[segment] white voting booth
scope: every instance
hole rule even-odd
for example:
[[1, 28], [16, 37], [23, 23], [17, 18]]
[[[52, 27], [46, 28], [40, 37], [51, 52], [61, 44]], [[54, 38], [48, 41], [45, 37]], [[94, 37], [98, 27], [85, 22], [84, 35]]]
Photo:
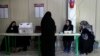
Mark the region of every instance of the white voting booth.
[[33, 24], [31, 23], [24, 22], [26, 23], [20, 23], [19, 26], [19, 33], [22, 34], [32, 34], [34, 30], [33, 31], [34, 27], [33, 29]]

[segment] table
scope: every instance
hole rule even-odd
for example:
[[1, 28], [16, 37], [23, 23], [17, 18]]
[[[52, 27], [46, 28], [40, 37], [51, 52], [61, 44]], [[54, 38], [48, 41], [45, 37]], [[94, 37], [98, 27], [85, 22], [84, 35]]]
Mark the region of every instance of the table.
[[[79, 56], [78, 48], [79, 46], [77, 45], [79, 45], [78, 41], [79, 43], [78, 38], [80, 35], [79, 33], [66, 34], [62, 33], [55, 33], [55, 36], [75, 36], [76, 48], [75, 50], [76, 54], [75, 56]], [[37, 33], [27, 34], [23, 34], [11, 33], [0, 33], [0, 36], [41, 36], [41, 33]], [[40, 40], [39, 43], [40, 45]], [[40, 52], [38, 53], [40, 54]], [[40, 47], [39, 48], [40, 50]], [[39, 56], [40, 56], [41, 55], [39, 55]]]

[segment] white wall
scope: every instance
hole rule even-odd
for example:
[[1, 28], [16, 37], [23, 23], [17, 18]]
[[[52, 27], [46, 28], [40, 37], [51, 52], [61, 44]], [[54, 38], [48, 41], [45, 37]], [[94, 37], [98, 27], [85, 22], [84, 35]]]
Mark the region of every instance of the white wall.
[[[47, 11], [51, 11], [52, 12], [52, 16], [55, 21], [57, 28], [57, 32], [61, 31], [62, 29], [62, 27], [66, 18], [66, 12], [65, 14], [66, 10], [66, 5], [65, 0], [58, 0], [60, 1], [56, 0], [29, 0], [29, 5], [30, 15], [29, 13], [30, 17], [31, 21], [32, 20], [35, 25], [40, 25], [41, 19], [37, 18], [35, 18], [34, 11], [34, 4], [36, 3], [44, 3], [45, 13]], [[39, 1], [40, 1], [41, 2], [39, 2]], [[38, 21], [38, 22], [37, 23], [37, 21]]]
[[[1, 28], [0, 26], [0, 32], [5, 31], [5, 30], [8, 26], [10, 20], [8, 19], [0, 19], [0, 24]], [[9, 0], [0, 0], [0, 4], [6, 5], [5, 4], [11, 5], [9, 3]], [[9, 6], [8, 5], [8, 7], [9, 7]], [[9, 15], [10, 15], [10, 14], [9, 13]], [[7, 23], [4, 23], [5, 22]]]
[[[28, 22], [26, 21], [31, 22], [33, 22], [34, 25], [40, 25], [41, 19], [35, 18], [35, 16], [34, 12], [35, 12], [34, 8], [34, 4], [37, 3], [44, 3], [45, 8], [45, 12], [49, 10], [50, 11], [51, 11], [53, 15], [53, 19], [55, 20], [57, 27], [57, 32], [60, 32], [62, 29], [66, 19], [66, 9], [67, 11], [66, 7], [66, 3], [65, 1], [67, 0], [58, 0], [60, 1], [56, 0], [0, 0], [0, 4], [8, 4], [9, 6], [9, 14], [10, 18], [8, 19], [0, 19], [0, 27], [1, 25], [0, 30], [0, 32], [5, 32], [6, 29], [12, 20], [16, 20], [18, 22], [16, 23], [24, 22]], [[77, 0], [76, 4], [77, 10], [77, 15], [76, 13], [77, 17], [77, 32], [79, 27], [79, 22], [82, 20], [86, 20], [92, 25], [93, 25], [94, 32], [96, 33], [96, 39], [99, 40], [100, 40], [99, 36], [100, 36], [99, 32], [100, 33], [99, 27], [100, 28], [99, 24], [100, 18], [99, 20], [100, 16], [100, 12], [99, 14], [100, 7], [99, 4], [100, 6], [100, 1], [98, 0], [97, 7], [96, 9], [96, 0]]]
[[[22, 22], [32, 22], [34, 26], [35, 25], [40, 25], [41, 19], [39, 18], [35, 18], [35, 11], [34, 4], [39, 3], [44, 3], [45, 13], [47, 11], [51, 11], [52, 13], [52, 17], [55, 21], [57, 27], [55, 28], [57, 28], [57, 32], [63, 31], [62, 30], [62, 29], [65, 23], [65, 21], [67, 18], [66, 19], [67, 15], [66, 17], [67, 12], [66, 9], [67, 11], [66, 6], [66, 2], [65, 1], [67, 0], [58, 0], [60, 1], [56, 0], [2, 0], [4, 1], [0, 3], [5, 4], [7, 3], [9, 6], [9, 14], [10, 18], [8, 19], [0, 19], [0, 27], [1, 25], [0, 29], [0, 33], [4, 33], [6, 30], [8, 26], [12, 20], [15, 20], [17, 23], [18, 24]], [[57, 43], [59, 42], [58, 40]], [[2, 40], [1, 38], [0, 40]]]
[[[45, 11], [46, 12], [47, 11], [51, 11], [52, 13], [53, 19], [54, 19], [57, 26], [57, 31], [58, 33], [61, 29], [62, 31], [62, 27], [65, 22], [66, 18], [66, 4], [65, 0], [59, 0], [61, 1], [55, 0], [2, 0], [4, 1], [0, 3], [6, 4], [6, 2], [9, 6], [9, 14], [10, 18], [9, 19], [5, 19], [4, 21], [4, 19], [0, 19], [0, 21], [3, 21], [1, 22], [0, 22], [1, 24], [0, 25], [3, 27], [0, 28], [0, 32], [5, 32], [6, 29], [12, 20], [14, 20], [18, 22], [16, 23], [25, 22], [33, 22], [34, 25], [40, 25], [41, 19], [37, 18], [35, 18], [35, 13], [34, 15], [35, 11], [34, 8], [34, 4], [39, 3], [44, 3]], [[5, 26], [6, 24], [6, 28]]]
[[77, 16], [77, 17], [79, 20], [79, 22], [83, 20], [84, 20], [88, 21], [92, 26], [93, 24], [93, 29], [95, 33], [95, 26], [96, 28], [95, 23], [95, 6], [96, 2], [95, 4], [96, 0], [77, 0], [77, 13], [79, 13]]
[[97, 9], [96, 14], [96, 40], [99, 40], [100, 42], [100, 0], [97, 0], [97, 6], [96, 11]]
[[66, 19], [67, 19], [66, 16], [66, 12], [67, 14], [66, 9], [66, 2], [65, 1], [67, 0], [58, 0], [60, 1], [56, 0], [48, 0], [48, 10], [52, 11], [53, 17], [56, 23], [57, 27], [57, 32], [60, 32], [62, 29]]
[[25, 22], [28, 21], [29, 17], [28, 19], [28, 12], [29, 14], [28, 7], [28, 0], [10, 0], [10, 12], [11, 16], [10, 19], [15, 20], [19, 23], [21, 22]]
[[[79, 22], [83, 20], [87, 20], [92, 26], [93, 24], [93, 30], [96, 36], [96, 40], [100, 41], [100, 36], [99, 38], [100, 34], [100, 24], [99, 26], [100, 22], [99, 24], [100, 18], [100, 12], [99, 14], [100, 10], [99, 12], [100, 8], [100, 5], [99, 7], [100, 3], [100, 0], [81, 0], [77, 0], [77, 23], [79, 23]], [[97, 3], [95, 2], [97, 1]], [[79, 25], [80, 24], [78, 24], [78, 25]]]

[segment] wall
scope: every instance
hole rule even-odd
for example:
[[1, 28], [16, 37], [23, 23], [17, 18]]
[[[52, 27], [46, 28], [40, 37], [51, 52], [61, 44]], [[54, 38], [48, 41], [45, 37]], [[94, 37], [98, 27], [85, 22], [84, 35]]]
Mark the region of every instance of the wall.
[[1, 23], [0, 21], [1, 29], [0, 27], [0, 32], [5, 32], [11, 21], [15, 20], [17, 23], [24, 22], [28, 21], [28, 0], [4, 0], [0, 3], [3, 4], [8, 4], [9, 8], [9, 18], [7, 19], [0, 19]]
[[[65, 8], [66, 4], [65, 5], [65, 0], [59, 0], [61, 1], [55, 0], [29, 0], [29, 7], [30, 15], [29, 13], [30, 17], [30, 21], [33, 21], [33, 24], [38, 25], [40, 25], [41, 19], [42, 18], [35, 18], [34, 11], [34, 4], [37, 3], [44, 3], [45, 5], [44, 4], [45, 12], [47, 11], [51, 11], [52, 12], [52, 16], [55, 21], [57, 28], [57, 32], [59, 32], [62, 28], [62, 23], [63, 25], [66, 18], [65, 14], [66, 15], [65, 11], [66, 13], [65, 9], [67, 8]], [[37, 21], [38, 21], [38, 22], [37, 23]]]
[[29, 0], [29, 21], [33, 22], [34, 25], [40, 25], [41, 19], [43, 18], [36, 18], [35, 15], [35, 11], [34, 4], [39, 4], [44, 3], [44, 7], [45, 11], [44, 9], [45, 12], [47, 10], [46, 5], [47, 7], [47, 4], [45, 0]]
[[95, 33], [95, 26], [96, 28], [95, 23], [95, 6], [96, 2], [95, 4], [96, 0], [77, 0], [77, 13], [79, 13], [77, 16], [77, 17], [79, 20], [79, 22], [83, 20], [84, 20], [88, 21], [92, 26], [93, 24], [93, 29]]
[[97, 0], [97, 4], [96, 15], [96, 40], [99, 40], [100, 42], [100, 5], [99, 7], [100, 3], [100, 0]]
[[[93, 30], [95, 34], [96, 38], [96, 40], [100, 41], [100, 36], [99, 38], [100, 34], [99, 35], [100, 32], [100, 24], [99, 26], [100, 22], [99, 24], [100, 18], [99, 20], [100, 16], [100, 12], [99, 14], [100, 10], [99, 12], [100, 8], [99, 4], [100, 6], [100, 1], [98, 0], [77, 0], [77, 20], [78, 18], [77, 23], [81, 22], [79, 21], [86, 20], [92, 25], [93, 25]], [[78, 24], [78, 25], [79, 25], [80, 24]]]
[[[21, 22], [28, 22], [26, 21], [31, 22], [33, 22], [34, 25], [40, 25], [41, 19], [37, 18], [35, 18], [34, 13], [35, 12], [34, 9], [34, 4], [37, 3], [44, 3], [45, 5], [44, 4], [45, 8], [45, 12], [49, 10], [50, 11], [51, 11], [53, 15], [52, 15], [54, 20], [55, 20], [57, 27], [57, 32], [60, 32], [62, 29], [66, 19], [66, 3], [65, 1], [67, 0], [58, 0], [60, 1], [56, 0], [0, 0], [0, 4], [8, 4], [9, 6], [9, 14], [10, 18], [8, 19], [0, 19], [0, 23], [1, 29], [0, 27], [0, 32], [5, 32], [6, 29], [12, 20], [16, 20], [18, 24]], [[99, 24], [100, 18], [99, 20], [100, 16], [100, 12], [99, 14], [100, 6], [99, 8], [100, 1], [98, 0], [97, 1], [98, 1], [97, 4], [97, 9], [96, 7], [96, 0], [78, 0], [76, 1], [77, 11], [77, 31], [78, 33], [79, 22], [83, 20], [87, 20], [92, 26], [93, 24], [93, 29], [96, 35], [96, 39], [99, 40], [100, 40], [99, 36], [100, 36], [99, 32], [100, 33], [99, 27], [100, 28]]]
[[3, 21], [1, 22], [0, 23], [2, 24], [0, 24], [2, 27], [0, 30], [0, 32], [5, 32], [6, 29], [12, 20], [13, 20], [17, 21], [18, 25], [20, 22], [33, 22], [34, 25], [40, 25], [41, 19], [39, 18], [35, 18], [35, 16], [34, 12], [35, 12], [34, 8], [34, 4], [39, 3], [44, 3], [45, 9], [45, 13], [47, 11], [51, 11], [52, 13], [53, 19], [55, 20], [57, 27], [57, 31], [58, 33], [61, 29], [62, 31], [62, 27], [64, 23], [64, 22], [66, 19], [66, 12], [65, 14], [66, 10], [66, 4], [65, 0], [59, 0], [61, 1], [55, 0], [2, 0], [4, 1], [0, 3], [6, 4], [5, 3], [9, 4], [9, 17], [10, 15], [9, 19], [0, 19], [0, 21]]
[[28, 19], [28, 12], [29, 14], [28, 7], [28, 0], [10, 0], [10, 11], [11, 15], [10, 19], [15, 20], [19, 23], [21, 22], [25, 22], [28, 21], [29, 17]]
[[[0, 19], [0, 26], [2, 27], [0, 28], [0, 32], [5, 30], [4, 29], [7, 27], [7, 24], [10, 24], [8, 23], [9, 21], [8, 19]], [[0, 0], [0, 4], [9, 4], [9, 0]], [[7, 23], [4, 24], [4, 22], [7, 22]], [[7, 22], [8, 21], [8, 22]]]
[[[3, 33], [6, 31], [6, 30], [11, 21], [15, 20], [18, 24], [22, 22], [32, 22], [33, 24], [33, 25], [37, 26], [35, 25], [40, 25], [41, 19], [43, 18], [35, 18], [35, 9], [34, 11], [35, 7], [34, 9], [34, 4], [39, 3], [44, 3], [45, 13], [47, 11], [51, 11], [52, 13], [52, 17], [55, 21], [57, 27], [55, 28], [57, 28], [57, 32], [63, 31], [62, 30], [63, 26], [65, 23], [65, 21], [67, 18], [66, 19], [67, 15], [66, 17], [67, 12], [66, 9], [67, 11], [66, 6], [67, 8], [66, 3], [68, 1], [64, 0], [58, 0], [60, 1], [56, 0], [2, 0], [4, 1], [0, 3], [6, 4], [6, 2], [9, 6], [9, 17], [10, 15], [9, 19], [2, 19], [0, 20], [0, 24], [2, 27], [0, 29], [0, 33], [4, 32]], [[58, 42], [60, 41], [55, 42], [59, 44], [57, 46], [60, 44]], [[0, 40], [2, 40], [1, 38]]]
[[96, 17], [95, 19], [96, 15], [96, 6], [95, 8], [96, 4], [96, 0], [77, 0], [77, 15], [78, 21], [77, 19], [78, 23], [77, 21], [78, 24], [78, 26], [80, 21], [85, 20], [89, 22], [89, 25], [90, 23], [93, 27], [93, 30], [96, 35]]

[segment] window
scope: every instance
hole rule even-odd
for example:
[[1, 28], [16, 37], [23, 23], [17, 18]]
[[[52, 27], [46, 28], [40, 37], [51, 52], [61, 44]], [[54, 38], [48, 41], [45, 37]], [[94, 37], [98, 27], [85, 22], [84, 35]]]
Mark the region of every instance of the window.
[[0, 18], [8, 18], [8, 5], [0, 5]]

